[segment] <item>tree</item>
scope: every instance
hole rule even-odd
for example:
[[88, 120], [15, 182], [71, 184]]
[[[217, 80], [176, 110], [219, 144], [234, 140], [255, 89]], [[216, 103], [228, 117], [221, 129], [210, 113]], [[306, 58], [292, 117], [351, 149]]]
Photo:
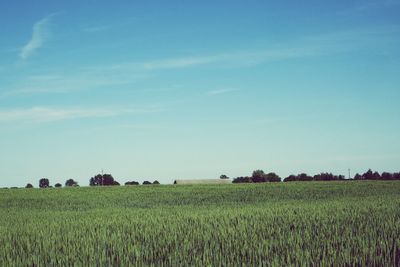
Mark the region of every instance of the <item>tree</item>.
[[262, 182], [266, 182], [266, 179], [265, 174], [263, 170], [255, 170], [254, 172], [253, 170], [252, 177], [252, 182], [257, 183]]
[[310, 176], [305, 173], [302, 173], [298, 175], [298, 181], [312, 181], [313, 179], [314, 178]]
[[310, 176], [305, 173], [300, 173], [302, 174], [295, 175], [291, 175], [285, 178], [284, 181], [284, 182], [299, 181], [312, 181], [314, 178]]
[[284, 182], [288, 182], [295, 181], [297, 180], [297, 176], [292, 174], [293, 175], [287, 176], [289, 177], [284, 178]]
[[115, 181], [111, 174], [107, 174], [101, 175], [103, 174], [99, 174], [91, 178], [89, 182], [90, 186], [104, 186], [121, 185], [116, 181]]
[[155, 185], [159, 185], [160, 183], [156, 180], [152, 183]]
[[59, 183], [56, 183], [55, 186], [57, 188], [59, 188], [63, 186]]
[[139, 185], [139, 182], [135, 181], [129, 181], [124, 184], [126, 185]]
[[68, 187], [74, 187], [78, 186], [78, 182], [77, 182], [73, 179], [69, 179], [65, 182], [65, 186]]
[[220, 176], [220, 179], [229, 179], [229, 177], [224, 174]]
[[33, 185], [30, 183], [29, 183], [24, 187], [27, 188], [33, 188]]
[[393, 174], [387, 172], [383, 172], [381, 176], [381, 179], [386, 180], [392, 180], [394, 176], [393, 175]]
[[48, 188], [50, 186], [49, 181], [49, 179], [45, 178], [43, 178], [39, 180], [39, 187], [42, 188]]
[[362, 179], [368, 180], [372, 180], [374, 176], [373, 177], [373, 173], [371, 169], [370, 168], [367, 172], [362, 175]]
[[377, 180], [381, 179], [381, 174], [380, 176], [379, 172], [375, 171], [372, 176], [372, 179]]
[[148, 181], [144, 181], [143, 184], [144, 185], [151, 185], [152, 183]]
[[234, 178], [232, 182], [235, 183], [250, 183], [252, 182], [252, 178], [247, 176], [245, 177], [240, 177]]
[[272, 172], [270, 173], [269, 173], [265, 175], [265, 179], [270, 182], [281, 182], [281, 179], [276, 173]]

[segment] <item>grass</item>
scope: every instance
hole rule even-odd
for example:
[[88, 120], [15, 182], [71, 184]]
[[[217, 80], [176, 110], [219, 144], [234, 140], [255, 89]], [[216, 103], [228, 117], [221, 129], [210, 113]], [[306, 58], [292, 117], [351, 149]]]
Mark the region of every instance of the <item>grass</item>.
[[89, 188], [36, 189], [0, 190], [0, 266], [239, 266], [394, 266], [400, 266], [400, 181], [395, 181], [314, 182], [226, 185], [180, 185]]

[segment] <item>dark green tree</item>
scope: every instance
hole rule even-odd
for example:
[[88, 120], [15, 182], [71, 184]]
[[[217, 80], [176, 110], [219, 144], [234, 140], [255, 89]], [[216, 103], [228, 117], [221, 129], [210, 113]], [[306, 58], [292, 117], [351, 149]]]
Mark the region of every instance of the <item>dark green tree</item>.
[[386, 180], [392, 180], [394, 176], [393, 175], [393, 174], [387, 172], [383, 172], [381, 176], [381, 179]]
[[49, 179], [45, 178], [43, 178], [39, 180], [39, 187], [42, 188], [48, 188], [50, 186]]
[[78, 186], [78, 182], [77, 182], [73, 179], [69, 179], [65, 182], [65, 186], [68, 187], [74, 187]]
[[89, 182], [90, 186], [104, 186], [121, 185], [116, 181], [115, 181], [111, 174], [107, 174], [101, 175], [103, 174], [99, 174], [91, 178]]
[[281, 182], [281, 177], [279, 177], [276, 173], [272, 172], [270, 173], [269, 173], [265, 175], [265, 179], [270, 182]]
[[252, 178], [247, 176], [245, 177], [240, 177], [234, 178], [232, 182], [235, 183], [250, 183], [252, 182]]
[[255, 170], [254, 172], [253, 170], [252, 177], [252, 182], [256, 183], [265, 182], [266, 182], [266, 176], [263, 170]]
[[362, 175], [362, 178], [365, 180], [372, 180], [374, 176], [372, 170], [370, 169]]
[[126, 185], [139, 185], [139, 182], [135, 181], [129, 181], [124, 184]]

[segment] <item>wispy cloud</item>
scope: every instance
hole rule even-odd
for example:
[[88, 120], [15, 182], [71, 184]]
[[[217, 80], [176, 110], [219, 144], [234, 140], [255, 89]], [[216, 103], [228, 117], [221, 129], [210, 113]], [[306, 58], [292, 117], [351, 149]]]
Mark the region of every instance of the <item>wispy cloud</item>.
[[[400, 31], [399, 27], [395, 25], [391, 27], [370, 27], [312, 35], [288, 42], [270, 45], [257, 49], [235, 50], [205, 55], [196, 55], [156, 59], [144, 61], [118, 62], [111, 64], [82, 67], [61, 72], [42, 72], [42, 75], [30, 76], [21, 79], [2, 93], [0, 97], [5, 97], [23, 94], [44, 93], [61, 93], [74, 91], [107, 88], [113, 89], [130, 86], [134, 90], [141, 90], [132, 85], [138, 81], [157, 75], [157, 71], [176, 70], [199, 67], [224, 68], [238, 68], [249, 67], [279, 61], [306, 58], [345, 53], [350, 53], [364, 49], [373, 50], [375, 54], [384, 51], [392, 51], [396, 47], [392, 43], [396, 41], [393, 36], [397, 36]], [[228, 92], [233, 90], [222, 89], [222, 91], [208, 92], [209, 96]], [[50, 17], [43, 20], [48, 21]]]
[[46, 107], [36, 107], [6, 110], [0, 110], [0, 122], [22, 122], [35, 123], [52, 122], [64, 120], [88, 118], [114, 117], [129, 114], [137, 114], [159, 112], [161, 108], [154, 106], [150, 106], [146, 107], [131, 108], [109, 107], [93, 108], [71, 107], [58, 108]]
[[223, 60], [226, 56], [224, 55], [213, 55], [211, 56], [188, 57], [175, 58], [165, 59], [145, 62], [141, 64], [144, 69], [148, 70], [171, 69], [179, 68], [183, 68], [200, 65], [213, 63], [219, 61]]
[[45, 42], [48, 38], [50, 34], [49, 29], [49, 25], [53, 17], [57, 15], [59, 13], [52, 13], [35, 23], [33, 26], [32, 36], [28, 43], [21, 49], [20, 54], [19, 53], [20, 58], [24, 60], [28, 58], [38, 49], [43, 46]]
[[83, 28], [82, 31], [90, 33], [93, 33], [105, 31], [109, 30], [113, 28], [113, 25], [111, 24], [107, 25], [102, 25], [90, 27]]
[[235, 88], [225, 88], [223, 89], [213, 90], [206, 92], [206, 95], [211, 96], [220, 95], [238, 91], [241, 89]]
[[13, 89], [2, 93], [0, 93], [0, 98], [22, 95], [26, 95], [44, 93], [61, 93], [74, 92], [84, 90], [101, 89], [105, 87], [114, 88], [119, 86], [132, 84], [141, 79], [148, 76], [144, 74], [135, 73], [132, 71], [127, 70], [115, 71], [107, 71], [103, 70], [91, 71], [80, 69], [76, 72], [74, 71], [70, 73], [56, 73], [28, 76], [23, 79], [13, 86]]
[[127, 17], [129, 18], [120, 19], [122, 20], [116, 22], [114, 21], [111, 23], [99, 25], [96, 25], [84, 27], [82, 29], [83, 32], [91, 33], [94, 33], [106, 31], [116, 28], [127, 26], [128, 26], [138, 21], [146, 20], [148, 18], [132, 17]]
[[195, 67], [203, 65], [226, 66], [232, 67], [233, 66], [246, 66], [259, 64], [268, 61], [281, 60], [302, 57], [319, 55], [321, 51], [312, 47], [286, 47], [282, 46], [280, 47], [273, 47], [256, 50], [236, 50], [224, 53], [219, 53], [208, 55], [166, 58], [154, 60], [150, 60], [142, 62], [130, 62], [101, 66], [97, 66], [89, 70], [92, 71], [116, 71], [120, 72], [126, 71], [145, 72], [163, 70], [179, 69]]
[[170, 58], [159, 60], [144, 62], [140, 65], [145, 70], [157, 70], [174, 69], [194, 67], [196, 66], [213, 64], [216, 66], [244, 66], [255, 65], [267, 61], [288, 59], [307, 56], [316, 55], [319, 51], [307, 48], [270, 48], [270, 49], [246, 51], [234, 51], [227, 53], [216, 54], [212, 55], [198, 56], [184, 57]]

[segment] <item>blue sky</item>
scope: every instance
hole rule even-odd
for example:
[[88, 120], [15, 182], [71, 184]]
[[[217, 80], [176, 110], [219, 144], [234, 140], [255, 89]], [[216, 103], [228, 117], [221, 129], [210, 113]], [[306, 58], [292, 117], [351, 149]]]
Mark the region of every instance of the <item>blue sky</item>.
[[378, 171], [400, 171], [400, 130], [398, 101], [400, 97], [400, 0], [328, 1], [151, 1], [94, 1], [0, 1], [0, 167], [2, 171], [1, 186], [23, 186], [30, 181], [36, 186], [40, 178], [47, 177], [53, 184], [73, 177], [82, 185], [87, 185], [90, 178], [104, 169], [122, 183], [129, 180], [158, 180], [162, 183], [170, 183], [179, 178], [213, 178], [223, 174], [233, 177], [248, 175], [255, 169], [275, 172], [284, 177], [302, 172], [313, 174], [327, 171], [345, 175], [350, 167], [352, 174], [372, 168]]

